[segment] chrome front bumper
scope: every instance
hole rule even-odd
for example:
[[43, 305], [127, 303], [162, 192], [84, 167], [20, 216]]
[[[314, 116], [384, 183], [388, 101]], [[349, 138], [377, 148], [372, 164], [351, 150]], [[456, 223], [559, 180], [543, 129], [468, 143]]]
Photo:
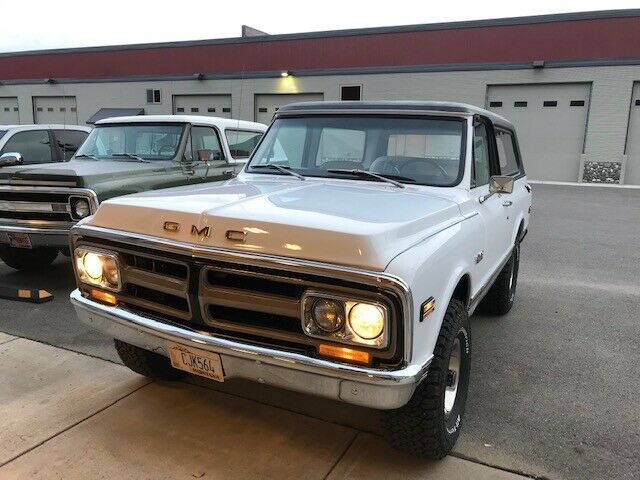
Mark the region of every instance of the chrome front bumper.
[[69, 234], [71, 226], [44, 227], [24, 225], [14, 225], [0, 224], [0, 243], [9, 243], [8, 238], [6, 234], [11, 233], [21, 233], [28, 234], [30, 238], [32, 246], [37, 247], [44, 247], [69, 248]]
[[405, 405], [411, 397], [417, 384], [425, 377], [430, 361], [423, 365], [410, 365], [400, 370], [379, 370], [338, 363], [274, 349], [250, 345], [217, 337], [182, 326], [168, 324], [138, 315], [122, 308], [107, 306], [83, 297], [79, 290], [71, 292], [71, 301], [82, 322], [112, 337], [147, 350], [167, 356], [166, 342], [170, 341], [220, 354], [226, 379], [243, 378], [270, 385], [377, 409], [394, 409]]

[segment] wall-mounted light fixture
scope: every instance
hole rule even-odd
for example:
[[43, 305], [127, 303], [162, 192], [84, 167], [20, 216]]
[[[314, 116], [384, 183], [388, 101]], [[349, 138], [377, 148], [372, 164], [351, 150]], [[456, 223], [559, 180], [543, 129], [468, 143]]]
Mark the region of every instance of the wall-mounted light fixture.
[[536, 60], [532, 62], [532, 65], [534, 69], [539, 69], [544, 68], [545, 62], [544, 60]]
[[195, 79], [200, 80], [204, 80], [205, 78], [205, 74], [200, 72], [198, 73], [194, 73], [193, 76]]
[[53, 78], [47, 78], [43, 81], [48, 84], [53, 84], [57, 83], [55, 79]]
[[292, 72], [288, 70], [284, 70], [286, 71], [282, 71], [280, 74], [281, 77], [286, 78], [292, 75]]

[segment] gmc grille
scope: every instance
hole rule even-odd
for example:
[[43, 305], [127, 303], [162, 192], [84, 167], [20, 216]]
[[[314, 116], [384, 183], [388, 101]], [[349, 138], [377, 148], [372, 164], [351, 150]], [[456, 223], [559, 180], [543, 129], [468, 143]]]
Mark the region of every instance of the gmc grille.
[[213, 260], [207, 261], [184, 257], [103, 240], [84, 238], [78, 245], [96, 246], [118, 252], [122, 263], [123, 291], [117, 295], [120, 304], [129, 310], [165, 322], [183, 325], [197, 330], [263, 345], [277, 346], [314, 355], [320, 340], [311, 338], [303, 333], [300, 319], [302, 295], [310, 288], [384, 302], [392, 313], [391, 324], [395, 326], [391, 334], [390, 348], [383, 350], [370, 349], [377, 361], [386, 364], [396, 364], [402, 356], [402, 302], [392, 292], [384, 291], [374, 286], [359, 284], [349, 281], [304, 273]]

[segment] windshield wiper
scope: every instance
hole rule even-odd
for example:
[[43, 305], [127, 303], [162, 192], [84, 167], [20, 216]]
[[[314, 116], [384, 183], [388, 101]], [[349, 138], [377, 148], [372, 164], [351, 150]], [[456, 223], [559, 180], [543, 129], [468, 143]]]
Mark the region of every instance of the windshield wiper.
[[297, 178], [303, 181], [307, 179], [304, 176], [292, 171], [290, 167], [287, 167], [274, 164], [265, 164], [263, 165], [252, 165], [251, 168], [254, 169], [264, 169], [268, 168], [277, 170], [283, 173], [288, 174]]
[[117, 153], [109, 155], [112, 156], [110, 157], [132, 159], [140, 162], [147, 163], [151, 163], [151, 161], [143, 158], [137, 155], [129, 153]]
[[93, 160], [99, 160], [96, 156], [92, 155], [84, 154], [79, 154], [74, 156], [73, 158], [87, 158]]
[[377, 179], [380, 181], [388, 183], [393, 185], [399, 188], [405, 188], [405, 185], [393, 179], [394, 178], [400, 180], [416, 183], [414, 179], [397, 175], [393, 175], [379, 174], [365, 170], [357, 169], [329, 169], [326, 171], [330, 173], [343, 174], [347, 174], [359, 176], [365, 176]]

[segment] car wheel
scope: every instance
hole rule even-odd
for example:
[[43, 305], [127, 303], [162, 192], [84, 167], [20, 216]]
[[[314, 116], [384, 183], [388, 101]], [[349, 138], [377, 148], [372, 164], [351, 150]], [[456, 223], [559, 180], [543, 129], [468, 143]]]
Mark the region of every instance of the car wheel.
[[164, 356], [115, 339], [114, 344], [117, 352], [124, 365], [133, 371], [139, 374], [150, 378], [164, 380], [178, 380], [188, 375], [187, 373], [173, 368], [168, 358]]
[[38, 270], [50, 265], [56, 258], [58, 254], [58, 249], [46, 247], [39, 247], [31, 249], [25, 249], [17, 248], [6, 245], [0, 245], [0, 257], [7, 265], [16, 270], [25, 271], [33, 271]]
[[514, 303], [516, 291], [519, 267], [520, 251], [520, 244], [518, 241], [513, 249], [511, 256], [503, 268], [490, 289], [479, 305], [479, 309], [482, 313], [486, 313], [494, 315], [504, 315], [510, 311]]
[[447, 309], [426, 378], [418, 385], [412, 397], [406, 405], [398, 409], [384, 412], [384, 435], [390, 444], [401, 451], [424, 457], [438, 459], [442, 458], [450, 452], [459, 436], [467, 395], [469, 383], [471, 352], [471, 343], [469, 323], [467, 311], [463, 303], [452, 299]]

